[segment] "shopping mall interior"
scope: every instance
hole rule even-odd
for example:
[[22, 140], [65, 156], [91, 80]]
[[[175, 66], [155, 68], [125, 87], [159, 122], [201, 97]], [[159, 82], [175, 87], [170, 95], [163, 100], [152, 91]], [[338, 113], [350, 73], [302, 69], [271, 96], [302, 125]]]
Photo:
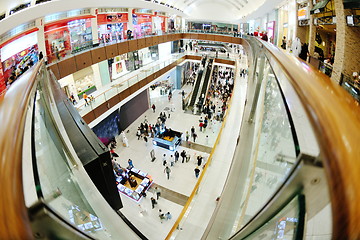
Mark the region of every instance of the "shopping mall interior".
[[360, 147], [360, 109], [360, 42], [360, 2], [355, 0], [114, 0], [0, 0], [0, 146], [1, 150], [0, 167], [1, 190], [0, 203], [0, 239], [147, 239], [151, 240], [244, 239], [299, 239], [316, 240], [339, 239], [360, 239]]

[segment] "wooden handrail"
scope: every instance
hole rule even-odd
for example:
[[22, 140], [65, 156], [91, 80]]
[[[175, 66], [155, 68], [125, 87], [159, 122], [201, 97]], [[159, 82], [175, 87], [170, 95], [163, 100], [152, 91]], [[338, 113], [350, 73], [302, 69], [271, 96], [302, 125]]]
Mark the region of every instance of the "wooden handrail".
[[360, 147], [358, 146], [360, 142], [360, 113], [359, 104], [353, 97], [337, 84], [331, 81], [329, 77], [299, 59], [284, 53], [273, 45], [263, 42], [264, 47], [276, 60], [286, 75], [301, 101], [312, 125], [321, 151], [321, 158], [324, 164], [329, 186], [330, 197], [332, 209], [332, 235], [332, 239], [360, 239], [360, 160]]
[[0, 100], [0, 117], [1, 121], [0, 128], [0, 149], [1, 153], [0, 164], [0, 178], [1, 186], [0, 209], [0, 239], [32, 239], [33, 237], [28, 214], [25, 204], [22, 177], [22, 150], [23, 144], [30, 144], [28, 143], [23, 143], [23, 136], [26, 114], [31, 94], [35, 85], [36, 76], [40, 67], [43, 63], [41, 60], [36, 66], [29, 70], [17, 80], [15, 81], [6, 93], [3, 99]]

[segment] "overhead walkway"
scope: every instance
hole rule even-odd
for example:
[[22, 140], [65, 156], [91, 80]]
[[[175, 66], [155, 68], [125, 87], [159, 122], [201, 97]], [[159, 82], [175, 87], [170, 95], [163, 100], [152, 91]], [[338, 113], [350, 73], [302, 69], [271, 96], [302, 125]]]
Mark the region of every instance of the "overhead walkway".
[[[270, 238], [281, 236], [298, 239], [316, 237], [316, 233], [309, 232], [312, 223], [321, 222], [323, 229], [331, 229], [323, 235], [333, 239], [359, 239], [360, 196], [358, 176], [360, 172], [359, 153], [360, 132], [356, 131], [360, 123], [359, 106], [347, 92], [328, 78], [299, 60], [286, 54], [272, 45], [250, 37], [244, 43], [250, 65], [247, 90], [240, 133], [235, 143], [233, 157], [218, 154], [230, 161], [232, 167], [221, 172], [223, 188], [219, 197], [213, 205], [201, 204], [212, 190], [213, 186], [203, 179], [216, 179], [220, 177], [210, 174], [216, 168], [221, 168], [221, 162], [217, 162], [216, 153], [226, 145], [226, 137], [218, 141], [212, 155], [182, 212], [169, 233], [167, 239], [187, 239], [192, 233], [203, 239], [243, 239]], [[0, 179], [2, 184], [0, 233], [0, 239], [60, 238], [67, 239], [111, 239], [122, 235], [126, 239], [147, 239], [141, 232], [115, 210], [110, 200], [102, 196], [92, 181], [65, 132], [64, 124], [60, 120], [59, 110], [55, 106], [49, 75], [43, 64], [39, 64], [16, 81], [0, 102], [1, 133], [0, 144], [1, 150]], [[93, 219], [92, 226], [103, 229], [86, 234], [71, 218], [78, 214], [76, 206], [85, 206], [87, 210], [81, 214]], [[59, 169], [55, 185], [38, 175], [37, 168], [46, 166]], [[70, 186], [78, 193], [70, 196], [73, 202], [61, 202], [62, 196], [68, 193], [64, 187], [60, 192], [57, 185]], [[195, 232], [201, 212], [206, 215], [201, 222], [200, 232]], [[72, 215], [60, 209], [67, 205], [73, 205]], [[87, 125], [80, 119], [74, 119], [80, 130]], [[232, 126], [225, 120], [222, 130], [225, 134]], [[33, 195], [24, 195], [23, 188], [33, 189]], [[95, 223], [97, 219], [92, 216], [99, 216], [103, 221], [101, 225]], [[324, 211], [329, 211], [328, 218], [324, 218]], [[51, 163], [55, 159], [62, 160]]]

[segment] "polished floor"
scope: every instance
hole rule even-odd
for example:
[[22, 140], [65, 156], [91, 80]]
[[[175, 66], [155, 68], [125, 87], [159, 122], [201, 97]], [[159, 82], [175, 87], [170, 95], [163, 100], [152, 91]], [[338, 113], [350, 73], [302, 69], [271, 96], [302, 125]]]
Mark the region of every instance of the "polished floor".
[[[162, 162], [162, 154], [170, 155], [172, 152], [145, 142], [135, 136], [137, 127], [144, 121], [145, 115], [149, 123], [155, 123], [161, 111], [170, 113], [170, 117], [166, 122], [166, 126], [178, 131], [185, 132], [194, 126], [198, 135], [196, 145], [213, 147], [223, 122], [214, 122], [212, 129], [208, 129], [204, 132], [200, 132], [198, 126], [199, 116], [186, 113], [181, 109], [181, 91], [174, 91], [173, 98], [169, 103], [167, 96], [161, 96], [155, 90], [149, 90], [151, 103], [156, 105], [156, 112], [153, 114], [152, 108], [148, 110], [126, 129], [125, 133], [129, 141], [129, 147], [124, 147], [120, 143], [115, 151], [120, 155], [117, 161], [122, 166], [126, 167], [128, 158], [132, 159], [135, 167], [151, 175], [155, 183], [163, 191], [171, 191], [171, 195], [177, 195], [177, 197], [160, 197], [155, 208], [151, 208], [150, 198], [154, 196], [151, 189], [146, 198], [137, 203], [124, 195], [120, 194], [125, 207], [120, 211], [149, 239], [164, 239], [174, 224], [183, 208], [184, 201], [178, 201], [173, 199], [187, 199], [192, 192], [197, 180], [194, 174], [194, 170], [196, 166], [196, 155], [202, 155], [206, 162], [209, 156], [208, 152], [196, 151], [186, 144], [177, 148], [180, 153], [183, 149], [191, 154], [191, 159], [188, 163], [179, 161], [171, 169], [170, 180], [167, 179]], [[233, 95], [236, 101], [232, 101], [231, 107], [227, 118], [225, 127], [213, 157], [212, 162], [204, 177], [199, 190], [180, 224], [179, 229], [174, 232], [173, 238], [180, 239], [200, 239], [216, 206], [216, 198], [220, 196], [231, 162], [239, 132], [246, 91], [246, 78], [240, 78], [238, 72]], [[159, 209], [163, 212], [171, 212], [172, 219], [160, 222]], [[151, 162], [150, 153], [151, 149], [155, 151], [156, 160]], [[191, 86], [185, 85], [183, 89], [188, 94], [191, 90]], [[172, 108], [172, 112], [164, 111]], [[121, 139], [117, 141], [121, 143]]]

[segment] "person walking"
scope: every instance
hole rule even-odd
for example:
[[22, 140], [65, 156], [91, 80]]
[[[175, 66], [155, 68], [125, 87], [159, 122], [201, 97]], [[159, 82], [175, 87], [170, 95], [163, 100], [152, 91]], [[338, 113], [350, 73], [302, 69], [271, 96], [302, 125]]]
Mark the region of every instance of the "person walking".
[[157, 203], [158, 202], [154, 199], [156, 198], [151, 197], [152, 210], [153, 208], [154, 210], [154, 208]]
[[152, 108], [154, 113], [155, 113], [156, 108], [155, 104], [152, 104]]
[[163, 157], [163, 165], [164, 167], [167, 163], [166, 154], [164, 154]]
[[168, 220], [169, 220], [173, 217], [172, 216], [170, 212], [168, 212], [165, 214], [165, 218]]
[[122, 133], [122, 138], [123, 146], [125, 147], [129, 147], [128, 139], [127, 138], [124, 132], [122, 131], [121, 135]]
[[200, 154], [198, 157], [197, 155], [197, 165], [200, 166], [201, 166], [203, 158]]
[[181, 153], [182, 161], [182, 163], [184, 163], [186, 156], [186, 152], [184, 149]]
[[189, 138], [190, 136], [188, 131], [186, 131], [186, 141], [188, 145], [189, 143]]
[[175, 161], [173, 155], [170, 155], [170, 159], [169, 159], [171, 167], [173, 167], [175, 163]]
[[148, 146], [147, 142], [148, 144], [148, 140], [145, 134], [143, 138], [145, 142], [145, 146], [147, 147]]
[[192, 126], [191, 130], [191, 134], [192, 136], [195, 132], [195, 130], [194, 126]]
[[175, 164], [178, 160], [180, 155], [178, 151], [176, 149], [176, 152], [174, 154], [175, 160]]
[[193, 138], [194, 143], [195, 142], [197, 137], [197, 134], [195, 133], [194, 132], [192, 136]]
[[167, 178], [169, 181], [171, 170], [167, 165], [164, 170], [165, 171], [163, 172], [167, 174]]
[[194, 169], [195, 175], [195, 177], [198, 178], [199, 176], [200, 170], [198, 166]]
[[161, 190], [157, 187], [155, 187], [155, 191], [157, 198], [158, 201], [159, 199], [159, 198], [161, 195]]
[[131, 159], [128, 159], [129, 168], [133, 168], [134, 167], [133, 162]]
[[164, 214], [163, 214], [161, 209], [159, 209], [159, 214], [160, 222], [163, 223], [163, 220], [166, 219]]

